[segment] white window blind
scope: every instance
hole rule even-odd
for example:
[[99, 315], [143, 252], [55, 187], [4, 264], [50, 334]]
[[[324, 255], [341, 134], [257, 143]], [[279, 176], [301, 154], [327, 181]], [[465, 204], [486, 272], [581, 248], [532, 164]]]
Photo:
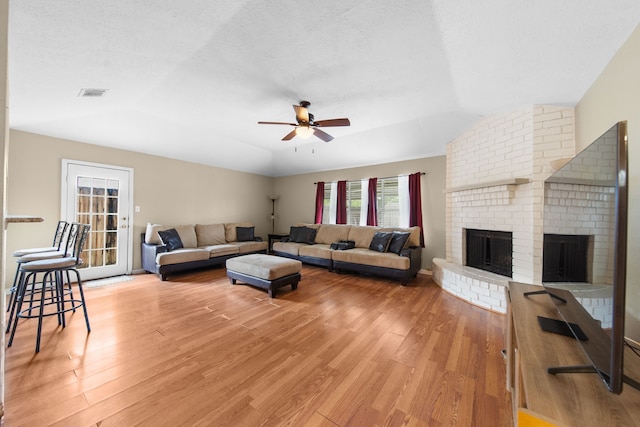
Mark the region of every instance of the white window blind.
[[398, 190], [398, 177], [394, 177], [390, 178], [382, 178], [378, 179], [377, 194], [377, 211], [378, 225], [385, 227], [398, 227], [400, 223], [399, 195]]

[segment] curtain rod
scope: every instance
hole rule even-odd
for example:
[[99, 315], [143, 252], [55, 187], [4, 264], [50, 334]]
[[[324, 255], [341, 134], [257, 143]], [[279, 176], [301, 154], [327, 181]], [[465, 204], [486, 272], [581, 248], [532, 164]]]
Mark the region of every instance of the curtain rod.
[[[395, 178], [399, 176], [409, 176], [410, 175], [398, 175], [398, 176], [384, 177], [378, 177], [378, 179], [388, 179]], [[423, 176], [427, 173], [425, 172], [419, 172], [421, 176]], [[325, 183], [332, 183], [335, 181], [325, 181]], [[347, 182], [352, 181], [359, 181], [357, 180], [347, 180]], [[317, 185], [317, 181], [312, 184]]]

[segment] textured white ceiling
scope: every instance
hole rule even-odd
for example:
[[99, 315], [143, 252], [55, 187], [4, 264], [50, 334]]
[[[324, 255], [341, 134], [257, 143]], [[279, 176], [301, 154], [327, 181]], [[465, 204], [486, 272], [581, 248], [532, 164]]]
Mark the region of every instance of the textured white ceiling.
[[[640, 0], [490, 0], [482, 2], [471, 0], [327, 0], [320, 2], [293, 0], [179, 0], [124, 0], [102, 1], [72, 0], [14, 0], [10, 2], [10, 127], [25, 131], [266, 175], [279, 176], [404, 160], [445, 154], [445, 144], [462, 133], [480, 116], [532, 104], [575, 105], [640, 21]], [[291, 127], [257, 124], [258, 120], [295, 122], [293, 107], [301, 100], [309, 100], [316, 120], [349, 117], [352, 125], [347, 128], [325, 128], [335, 139], [327, 144], [315, 138], [280, 141]], [[109, 89], [104, 98], [78, 98], [81, 88]]]

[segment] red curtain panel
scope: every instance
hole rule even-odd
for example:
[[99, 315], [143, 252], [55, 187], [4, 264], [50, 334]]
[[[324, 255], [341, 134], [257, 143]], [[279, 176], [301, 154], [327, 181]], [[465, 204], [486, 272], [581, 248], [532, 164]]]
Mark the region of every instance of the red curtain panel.
[[337, 181], [337, 201], [336, 224], [347, 224], [347, 217], [346, 194], [346, 187], [347, 181]]
[[421, 247], [425, 247], [424, 242], [421, 201], [421, 174], [420, 172], [409, 175], [409, 197], [410, 201], [409, 222], [409, 226], [420, 226], [420, 241]]
[[370, 178], [368, 185], [368, 196], [367, 219], [367, 226], [378, 226], [377, 217], [377, 178]]
[[324, 194], [325, 182], [317, 182], [316, 194], [315, 207], [315, 224], [321, 224], [323, 215], [324, 198]]

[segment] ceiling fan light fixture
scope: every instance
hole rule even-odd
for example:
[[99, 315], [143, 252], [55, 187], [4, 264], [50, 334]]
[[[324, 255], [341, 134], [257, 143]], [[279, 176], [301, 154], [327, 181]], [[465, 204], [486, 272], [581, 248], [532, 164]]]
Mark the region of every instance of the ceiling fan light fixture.
[[313, 135], [314, 131], [311, 127], [307, 126], [298, 126], [296, 129], [296, 135], [302, 138], [307, 138]]

